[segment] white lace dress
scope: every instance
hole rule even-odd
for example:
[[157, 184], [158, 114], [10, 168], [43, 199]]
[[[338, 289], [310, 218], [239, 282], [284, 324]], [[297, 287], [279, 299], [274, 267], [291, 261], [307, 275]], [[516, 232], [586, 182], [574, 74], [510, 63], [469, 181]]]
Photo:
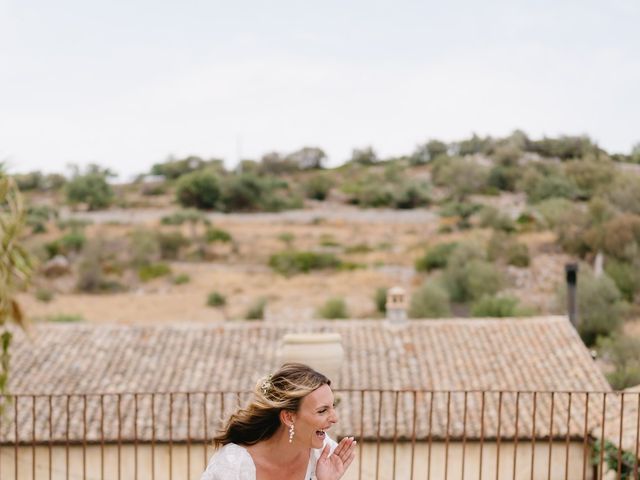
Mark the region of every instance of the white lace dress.
[[[251, 456], [245, 448], [236, 444], [231, 443], [224, 446], [212, 456], [205, 471], [202, 475], [200, 480], [256, 480], [256, 469]], [[305, 480], [316, 480], [315, 469], [317, 461], [322, 453], [322, 449], [311, 449], [311, 453], [307, 470], [305, 476]], [[326, 435], [323, 446], [330, 445], [331, 453], [337, 447], [337, 443]]]

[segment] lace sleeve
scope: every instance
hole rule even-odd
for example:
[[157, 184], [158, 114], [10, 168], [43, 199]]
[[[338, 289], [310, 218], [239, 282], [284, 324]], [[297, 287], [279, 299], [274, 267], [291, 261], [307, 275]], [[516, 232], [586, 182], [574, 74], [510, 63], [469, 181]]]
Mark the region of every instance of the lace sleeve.
[[215, 454], [211, 458], [207, 467], [199, 480], [256, 480], [255, 467], [251, 458], [247, 451], [243, 448], [234, 444], [227, 444]]

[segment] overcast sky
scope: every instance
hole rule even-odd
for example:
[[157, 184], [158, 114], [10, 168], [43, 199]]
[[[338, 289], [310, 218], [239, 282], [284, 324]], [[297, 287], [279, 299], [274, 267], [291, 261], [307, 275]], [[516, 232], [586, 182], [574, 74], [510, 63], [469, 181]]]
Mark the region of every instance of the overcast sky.
[[334, 166], [343, 162], [355, 147], [372, 146], [382, 156], [408, 153], [430, 137], [450, 141], [475, 133], [502, 136], [519, 127], [531, 136], [588, 134], [607, 150], [626, 153], [640, 140], [640, 1], [490, 0], [410, 1], [286, 0], [261, 1], [63, 0], [0, 0], [0, 160], [7, 160], [12, 172], [39, 170], [67, 172], [65, 165], [95, 163], [110, 167], [125, 178], [171, 156], [223, 157], [229, 167], [239, 158], [257, 158], [269, 151], [288, 152], [306, 145], [323, 147]]

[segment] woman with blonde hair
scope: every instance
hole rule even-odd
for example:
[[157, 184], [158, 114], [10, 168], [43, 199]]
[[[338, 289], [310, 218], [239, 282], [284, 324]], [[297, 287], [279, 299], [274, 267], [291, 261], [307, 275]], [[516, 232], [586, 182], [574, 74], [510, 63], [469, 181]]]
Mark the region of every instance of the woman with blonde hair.
[[353, 437], [346, 437], [338, 444], [325, 433], [338, 420], [335, 411], [334, 398], [329, 379], [306, 365], [288, 363], [256, 385], [252, 402], [232, 415], [226, 426], [214, 440], [216, 450], [200, 480], [339, 480], [354, 459], [356, 442]]

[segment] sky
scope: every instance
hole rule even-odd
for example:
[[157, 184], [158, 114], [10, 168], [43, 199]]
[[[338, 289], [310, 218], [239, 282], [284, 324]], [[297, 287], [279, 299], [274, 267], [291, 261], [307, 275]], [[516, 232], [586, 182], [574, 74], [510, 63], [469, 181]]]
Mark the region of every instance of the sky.
[[196, 156], [224, 159], [228, 168], [245, 158], [259, 159], [264, 153], [275, 151], [286, 153], [305, 146], [318, 146], [326, 152], [331, 166], [348, 160], [353, 149], [372, 146], [381, 157], [411, 153], [417, 145], [433, 138], [451, 142], [473, 134], [503, 136], [519, 127], [531, 137], [587, 134], [610, 152], [628, 153], [640, 139], [640, 1], [634, 0], [431, 1], [326, 0], [313, 2], [294, 0], [253, 1], [73, 0], [0, 0], [0, 160], [8, 164], [10, 172], [43, 171], [69, 173], [67, 165], [97, 163], [129, 178], [170, 157]]

